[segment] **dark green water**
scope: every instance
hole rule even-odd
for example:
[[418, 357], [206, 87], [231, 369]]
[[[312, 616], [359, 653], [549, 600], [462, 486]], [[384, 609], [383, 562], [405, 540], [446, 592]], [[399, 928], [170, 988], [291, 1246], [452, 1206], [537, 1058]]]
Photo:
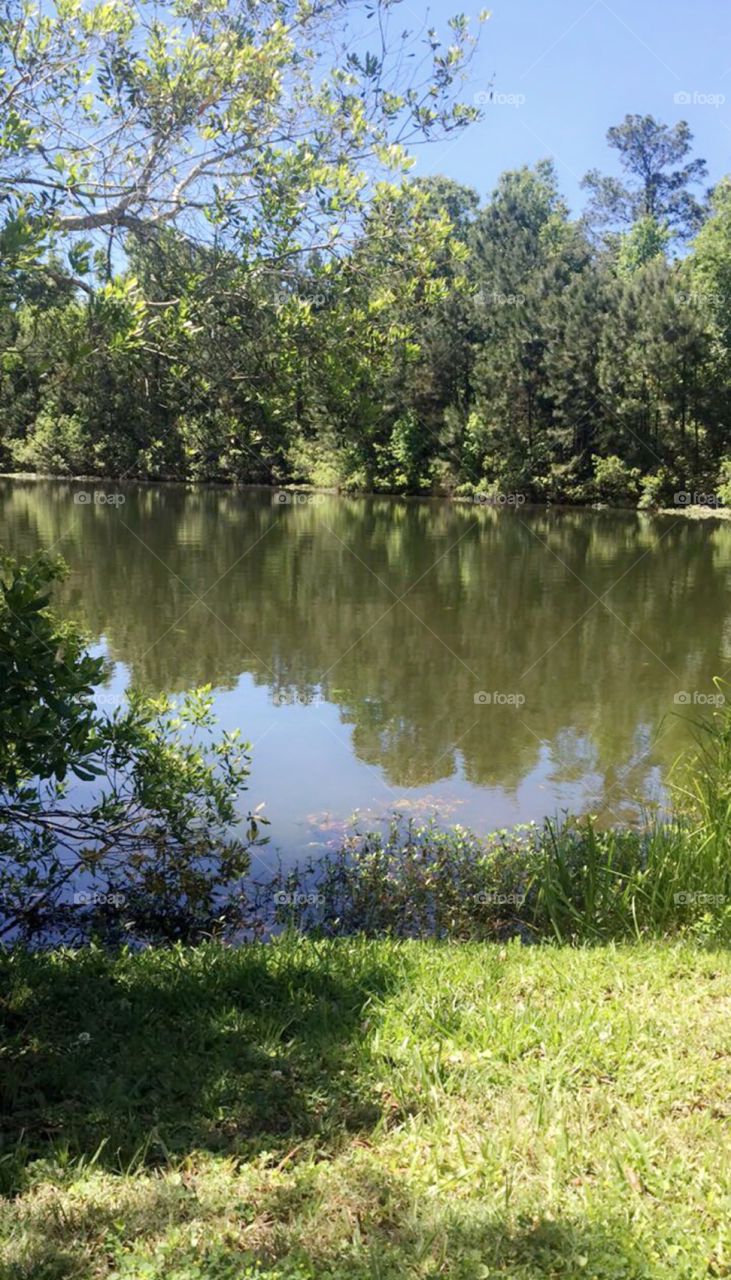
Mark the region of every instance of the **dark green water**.
[[[100, 700], [110, 705], [128, 682], [170, 692], [210, 682], [225, 726], [238, 725], [254, 747], [249, 803], [265, 802], [273, 843], [288, 855], [337, 837], [352, 811], [432, 813], [485, 830], [570, 809], [622, 821], [661, 796], [666, 771], [691, 736], [685, 716], [706, 712], [713, 678], [731, 668], [731, 523], [613, 512], [486, 509], [440, 502], [324, 497], [305, 503], [280, 504], [268, 492], [0, 481], [1, 540], [15, 554], [49, 546], [64, 556], [72, 573], [59, 592], [59, 608], [82, 623], [116, 666]], [[120, 505], [93, 501], [95, 494], [121, 493]], [[683, 690], [697, 703], [686, 708], [674, 699]]]

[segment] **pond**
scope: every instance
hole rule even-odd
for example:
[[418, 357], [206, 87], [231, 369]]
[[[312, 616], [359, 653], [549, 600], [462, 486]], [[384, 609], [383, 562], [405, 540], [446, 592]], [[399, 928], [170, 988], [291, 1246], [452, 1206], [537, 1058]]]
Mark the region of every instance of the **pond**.
[[71, 573], [58, 592], [58, 609], [84, 626], [112, 664], [110, 681], [99, 693], [100, 706], [113, 707], [127, 684], [173, 693], [197, 684], [212, 684], [222, 725], [239, 727], [253, 747], [248, 803], [266, 805], [273, 849], [289, 860], [337, 841], [355, 809], [368, 821], [396, 810], [488, 830], [567, 811], [596, 813], [602, 821], [636, 821], [644, 808], [661, 802], [670, 766], [690, 740], [693, 718], [713, 713], [714, 679], [731, 669], [728, 584], [731, 567], [731, 523], [627, 512], [488, 507], [447, 501], [281, 494], [268, 491], [4, 479], [0, 484], [1, 544], [14, 554], [50, 547], [66, 559]]

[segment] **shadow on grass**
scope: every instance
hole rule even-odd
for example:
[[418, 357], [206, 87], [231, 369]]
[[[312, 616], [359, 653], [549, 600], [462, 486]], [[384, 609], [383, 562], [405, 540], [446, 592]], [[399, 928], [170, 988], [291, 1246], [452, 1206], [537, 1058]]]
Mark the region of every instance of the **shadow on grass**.
[[[476, 1201], [445, 1204], [413, 1195], [406, 1181], [373, 1169], [365, 1178], [351, 1177], [327, 1202], [327, 1213], [312, 1218], [310, 1212], [321, 1191], [309, 1177], [309, 1191], [294, 1184], [269, 1190], [254, 1205], [238, 1199], [235, 1185], [213, 1213], [205, 1195], [200, 1201], [193, 1190], [148, 1181], [130, 1203], [122, 1192], [118, 1201], [69, 1205], [69, 1216], [52, 1215], [47, 1202], [39, 1200], [26, 1216], [23, 1245], [0, 1273], [6, 1280], [85, 1280], [108, 1272], [97, 1269], [102, 1260], [117, 1280], [285, 1280], [499, 1280], [576, 1280], [583, 1275], [599, 1280], [649, 1280], [672, 1273], [657, 1269], [634, 1237], [629, 1216], [605, 1214], [596, 1222], [580, 1217], [516, 1216], [504, 1219]], [[249, 1223], [260, 1243], [253, 1247]]]
[[330, 1136], [375, 1123], [379, 1112], [371, 1096], [364, 1038], [358, 1034], [369, 1000], [395, 987], [399, 970], [377, 959], [375, 949], [301, 946], [294, 940], [272, 947], [178, 949], [112, 957], [100, 951], [0, 955], [0, 1038], [3, 1061], [0, 1089], [3, 1135], [0, 1166], [5, 1194], [17, 1189], [16, 1177], [29, 1159], [96, 1157], [101, 1166], [122, 1171], [131, 1163], [159, 1164], [194, 1149], [251, 1156], [263, 1149], [284, 1151], [311, 1135]]

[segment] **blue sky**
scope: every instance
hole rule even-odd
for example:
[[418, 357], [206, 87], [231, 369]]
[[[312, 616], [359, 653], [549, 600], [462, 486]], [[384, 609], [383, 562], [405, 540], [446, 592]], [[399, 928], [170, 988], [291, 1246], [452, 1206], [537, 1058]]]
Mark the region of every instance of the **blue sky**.
[[[620, 122], [626, 113], [650, 113], [669, 124], [686, 118], [695, 136], [694, 154], [707, 159], [710, 183], [731, 171], [731, 10], [723, 0], [559, 0], [553, 5], [543, 0], [494, 0], [472, 67], [464, 98], [468, 99], [493, 85], [497, 101], [485, 107], [485, 119], [455, 140], [418, 148], [415, 174], [442, 173], [473, 187], [484, 197], [493, 187], [501, 171], [553, 156], [563, 192], [576, 213], [584, 203], [579, 180], [590, 167], [616, 172], [613, 152], [605, 145], [607, 127]], [[472, 18], [482, 6], [439, 0], [429, 8], [429, 22], [444, 31], [447, 17], [461, 9]], [[417, 0], [405, 0], [397, 12], [419, 27], [426, 13]], [[690, 102], [675, 101], [678, 94], [690, 95]]]

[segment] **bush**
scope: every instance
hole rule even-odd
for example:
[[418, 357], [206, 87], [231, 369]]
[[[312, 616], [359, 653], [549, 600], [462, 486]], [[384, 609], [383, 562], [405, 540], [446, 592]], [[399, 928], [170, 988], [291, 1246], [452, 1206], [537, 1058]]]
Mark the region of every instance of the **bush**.
[[721, 463], [716, 491], [720, 502], [726, 507], [731, 507], [731, 458], [725, 457]]
[[[681, 820], [640, 831], [598, 831], [590, 818], [501, 831], [483, 839], [462, 828], [443, 830], [434, 823], [419, 826], [395, 816], [387, 830], [355, 833], [342, 848], [303, 868], [290, 868], [259, 887], [257, 903], [263, 920], [316, 935], [501, 940], [517, 935], [524, 941], [594, 942], [698, 928], [709, 903], [718, 908], [720, 885], [731, 891], [731, 875], [721, 869], [719, 857], [709, 852], [703, 857], [704, 836]], [[717, 909], [713, 913], [718, 930], [724, 926]]]
[[337, 441], [333, 439], [323, 439], [322, 435], [309, 439], [298, 433], [293, 439], [287, 450], [287, 462], [289, 474], [295, 482], [300, 482], [320, 488], [338, 488], [343, 483], [346, 473], [347, 460], [343, 457]]
[[604, 458], [594, 455], [592, 460], [594, 468], [594, 487], [597, 501], [604, 502], [613, 505], [634, 505], [638, 499], [640, 487], [640, 469], [631, 468], [615, 454]]
[[637, 506], [642, 510], [649, 510], [669, 504], [672, 500], [673, 493], [677, 485], [668, 469], [661, 466], [657, 471], [644, 477], [641, 482], [641, 496]]
[[[82, 635], [70, 624], [59, 624], [48, 609], [50, 587], [63, 571], [60, 563], [41, 556], [21, 567], [6, 559], [0, 581], [0, 935], [77, 940], [95, 931], [109, 938], [195, 939], [238, 927], [248, 918], [239, 883], [249, 865], [249, 847], [258, 839], [257, 822], [250, 816], [246, 840], [236, 836], [236, 800], [248, 774], [247, 748], [236, 731], [214, 738], [209, 690], [192, 691], [179, 702], [131, 694], [127, 705], [108, 718], [98, 714], [93, 699], [94, 687], [103, 679], [103, 661], [88, 656]], [[70, 776], [95, 785], [77, 803], [68, 799], [66, 782]]]
[[77, 415], [57, 415], [50, 411], [44, 411], [36, 419], [26, 439], [10, 446], [13, 464], [21, 469], [44, 473], [77, 475], [89, 471], [93, 450], [89, 430]]
[[410, 493], [426, 492], [431, 485], [429, 433], [422, 427], [412, 410], [395, 421], [391, 431], [388, 449], [389, 459], [388, 477], [384, 477], [384, 487], [392, 487]]

